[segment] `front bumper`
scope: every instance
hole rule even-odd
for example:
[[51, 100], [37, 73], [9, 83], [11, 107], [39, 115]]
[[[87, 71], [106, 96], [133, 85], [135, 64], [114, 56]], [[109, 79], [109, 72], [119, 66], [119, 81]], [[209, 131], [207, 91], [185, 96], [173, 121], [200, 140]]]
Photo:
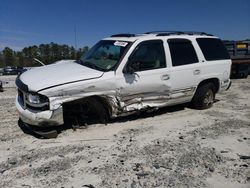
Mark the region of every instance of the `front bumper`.
[[24, 109], [20, 104], [18, 97], [17, 95], [16, 100], [16, 104], [17, 110], [22, 121], [28, 124], [37, 126], [42, 127], [58, 126], [63, 124], [64, 123], [63, 118], [63, 112], [62, 107], [60, 107], [57, 109], [52, 111], [52, 110], [41, 111], [37, 112], [32, 111], [28, 109]]

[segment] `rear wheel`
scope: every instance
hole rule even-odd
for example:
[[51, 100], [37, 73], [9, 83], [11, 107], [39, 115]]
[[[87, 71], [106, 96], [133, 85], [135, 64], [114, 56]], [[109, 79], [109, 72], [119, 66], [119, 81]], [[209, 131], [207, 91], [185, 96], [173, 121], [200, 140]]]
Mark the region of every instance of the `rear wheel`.
[[192, 106], [196, 109], [207, 109], [211, 107], [213, 105], [215, 97], [215, 86], [211, 83], [205, 83], [197, 88], [196, 92], [192, 100]]

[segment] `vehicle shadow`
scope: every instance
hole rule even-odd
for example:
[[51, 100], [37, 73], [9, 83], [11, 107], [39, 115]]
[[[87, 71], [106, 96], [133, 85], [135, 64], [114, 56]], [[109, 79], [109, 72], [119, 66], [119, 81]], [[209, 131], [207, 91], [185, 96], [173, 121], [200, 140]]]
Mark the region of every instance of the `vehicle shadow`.
[[[19, 119], [18, 124], [21, 130], [25, 133], [34, 136], [35, 138], [42, 139], [48, 139], [55, 138], [62, 132], [69, 129], [74, 129], [72, 130], [81, 129], [85, 129], [89, 126], [90, 126], [96, 123], [86, 125], [76, 126], [75, 126], [70, 123], [65, 124], [60, 126], [48, 127], [41, 128], [36, 126], [32, 126], [27, 124], [23, 122]], [[141, 119], [145, 119], [151, 117], [159, 116], [168, 113], [172, 113], [184, 110], [186, 108], [191, 108], [189, 104], [187, 102], [186, 104], [182, 104], [168, 107], [164, 107], [159, 109], [152, 109], [145, 111], [143, 111], [123, 117], [118, 117], [114, 119], [110, 119], [107, 123], [108, 124], [117, 123], [122, 123]], [[217, 98], [214, 102], [218, 102]]]

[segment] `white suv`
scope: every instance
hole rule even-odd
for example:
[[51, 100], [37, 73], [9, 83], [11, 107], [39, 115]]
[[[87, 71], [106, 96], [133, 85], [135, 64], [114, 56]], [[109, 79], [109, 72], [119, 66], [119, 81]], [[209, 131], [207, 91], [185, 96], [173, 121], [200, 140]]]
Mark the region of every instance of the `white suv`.
[[93, 122], [91, 121], [105, 123], [107, 119], [125, 115], [144, 110], [150, 110], [177, 104], [191, 102], [194, 108], [201, 109], [205, 109], [212, 106], [216, 93], [227, 90], [230, 86], [231, 82], [229, 78], [230, 74], [231, 61], [227, 52], [220, 39], [211, 35], [205, 33], [191, 32], [169, 32], [151, 32], [136, 35], [130, 34], [118, 34], [104, 39], [99, 42], [84, 56], [79, 61], [69, 60], [63, 60], [47, 66], [32, 69], [22, 74], [17, 78], [16, 83], [18, 90], [18, 94], [16, 100], [16, 105], [22, 121], [28, 124], [45, 127], [49, 126], [60, 125], [67, 121], [73, 124], [83, 124]]

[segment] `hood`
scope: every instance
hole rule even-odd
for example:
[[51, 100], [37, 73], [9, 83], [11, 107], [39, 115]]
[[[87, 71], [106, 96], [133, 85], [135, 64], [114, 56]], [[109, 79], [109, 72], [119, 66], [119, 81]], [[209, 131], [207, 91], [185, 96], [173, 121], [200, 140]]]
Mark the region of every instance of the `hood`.
[[86, 67], [77, 63], [76, 64], [74, 60], [62, 60], [50, 65], [34, 68], [21, 74], [19, 78], [24, 84], [28, 86], [28, 90], [31, 91], [38, 91], [56, 86], [74, 82], [81, 81], [89, 79], [93, 79], [101, 77], [103, 74], [103, 72]]

